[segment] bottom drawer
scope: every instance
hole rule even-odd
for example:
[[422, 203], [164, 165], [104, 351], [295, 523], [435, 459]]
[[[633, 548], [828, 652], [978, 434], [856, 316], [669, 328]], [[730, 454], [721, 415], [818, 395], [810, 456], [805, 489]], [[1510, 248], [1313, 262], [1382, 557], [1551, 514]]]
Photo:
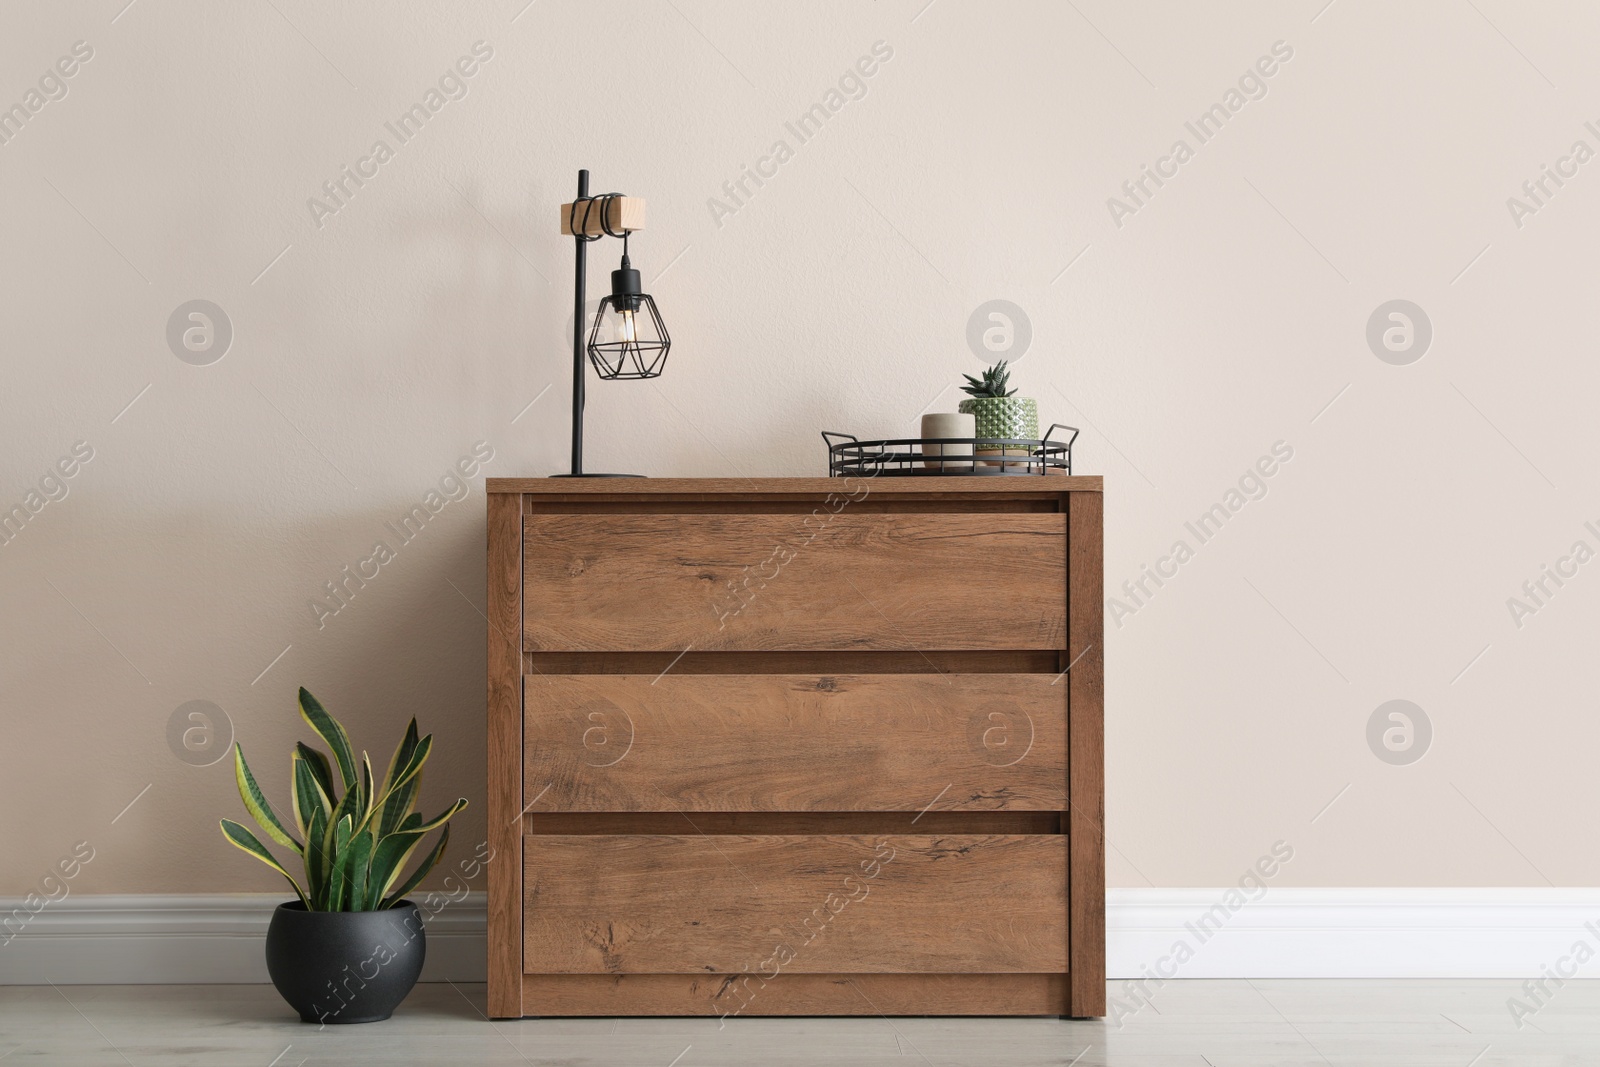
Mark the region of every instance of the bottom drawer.
[[1058, 835], [696, 835], [530, 835], [524, 838], [524, 971], [531, 974], [792, 973], [1058, 973], [1067, 971], [1066, 837]]

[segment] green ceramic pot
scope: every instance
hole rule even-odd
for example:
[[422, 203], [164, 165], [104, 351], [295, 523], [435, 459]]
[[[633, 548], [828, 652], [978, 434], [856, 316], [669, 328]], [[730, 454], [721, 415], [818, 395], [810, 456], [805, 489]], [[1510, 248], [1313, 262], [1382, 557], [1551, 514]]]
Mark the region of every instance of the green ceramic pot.
[[963, 399], [958, 406], [959, 412], [974, 414], [976, 424], [976, 437], [983, 438], [1038, 440], [1039, 428], [1036, 400], [1030, 398], [1012, 397], [984, 397]]

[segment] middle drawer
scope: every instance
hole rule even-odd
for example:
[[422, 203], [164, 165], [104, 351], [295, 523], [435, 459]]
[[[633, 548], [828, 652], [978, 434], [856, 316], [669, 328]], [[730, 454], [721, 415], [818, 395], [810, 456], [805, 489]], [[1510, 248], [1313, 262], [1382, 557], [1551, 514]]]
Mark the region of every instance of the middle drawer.
[[1053, 811], [1066, 809], [1066, 689], [1051, 674], [986, 674], [742, 675], [529, 675], [525, 677], [524, 792], [532, 811], [658, 812], [683, 810], [752, 812], [978, 810]]

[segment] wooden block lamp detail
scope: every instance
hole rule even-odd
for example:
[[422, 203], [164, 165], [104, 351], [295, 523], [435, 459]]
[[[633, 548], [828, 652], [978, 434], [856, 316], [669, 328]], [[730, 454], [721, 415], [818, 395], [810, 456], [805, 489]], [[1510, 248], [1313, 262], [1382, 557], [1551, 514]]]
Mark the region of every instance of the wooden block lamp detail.
[[585, 237], [612, 236], [645, 228], [646, 201], [642, 198], [623, 196], [614, 196], [603, 198], [589, 198], [560, 205], [560, 234], [571, 237], [576, 232], [582, 232]]

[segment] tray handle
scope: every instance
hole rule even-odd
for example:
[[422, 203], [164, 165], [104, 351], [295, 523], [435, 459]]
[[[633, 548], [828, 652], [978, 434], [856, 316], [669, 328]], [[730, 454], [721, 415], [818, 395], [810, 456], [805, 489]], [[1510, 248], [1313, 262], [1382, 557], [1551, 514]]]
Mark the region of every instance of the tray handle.
[[821, 431], [821, 435], [831, 453], [837, 445], [831, 438], [840, 438], [852, 442], [858, 443], [860, 439], [853, 435], [845, 433], [827, 431]]
[[[1063, 444], [1070, 449], [1081, 431], [1077, 428], [1062, 424], [1057, 423], [1050, 426], [1041, 439], [1041, 443], [1054, 443]], [[1064, 442], [1052, 442], [1051, 434], [1058, 429], [1068, 430], [1072, 431], [1072, 436]]]

